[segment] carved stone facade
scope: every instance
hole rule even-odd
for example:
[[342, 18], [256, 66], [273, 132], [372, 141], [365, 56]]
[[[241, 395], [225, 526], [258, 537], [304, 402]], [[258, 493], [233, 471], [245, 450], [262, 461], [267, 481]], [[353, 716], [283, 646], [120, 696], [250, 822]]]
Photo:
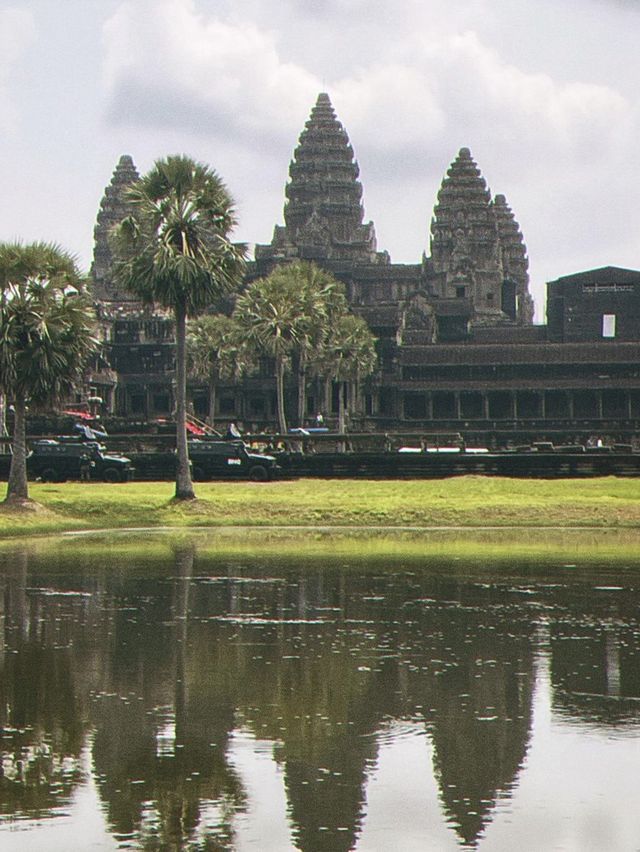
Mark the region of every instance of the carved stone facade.
[[388, 263], [388, 255], [377, 252], [375, 230], [372, 222], [364, 223], [364, 210], [361, 203], [362, 186], [359, 180], [359, 168], [346, 132], [336, 117], [328, 95], [321, 92], [301, 135], [289, 170], [290, 180], [285, 189], [287, 200], [284, 210], [285, 227], [275, 226], [272, 244], [266, 246], [256, 245], [256, 261], [280, 260], [299, 258], [317, 261], [345, 261], [358, 264]]
[[469, 299], [471, 303], [471, 324], [490, 325], [510, 321], [519, 324], [531, 324], [533, 315], [533, 304], [528, 291], [528, 261], [522, 235], [504, 196], [499, 194], [493, 201], [482, 176], [468, 148], [462, 148], [449, 169], [440, 189], [431, 226], [431, 269], [434, 291], [441, 298]]
[[110, 183], [106, 188], [100, 206], [94, 231], [94, 251], [91, 275], [96, 300], [117, 303], [135, 301], [134, 297], [128, 292], [117, 287], [113, 279], [113, 257], [109, 241], [109, 235], [112, 228], [129, 214], [126, 198], [127, 189], [139, 179], [139, 174], [130, 155], [123, 155], [116, 166]]
[[492, 202], [497, 222], [501, 253], [503, 279], [501, 308], [510, 318], [514, 319], [520, 324], [527, 325], [533, 323], [534, 307], [533, 300], [529, 292], [528, 259], [522, 233], [511, 209], [508, 205], [504, 195], [498, 193]]
[[414, 265], [392, 264], [387, 252], [377, 252], [373, 222], [365, 223], [359, 169], [346, 132], [336, 117], [327, 94], [320, 94], [301, 135], [290, 166], [290, 180], [285, 189], [284, 226], [276, 226], [271, 244], [256, 246], [254, 266], [249, 278], [266, 275], [275, 264], [301, 257], [319, 262], [346, 283], [351, 304], [362, 313], [377, 333], [381, 330], [378, 315], [394, 307], [396, 330], [401, 336], [408, 330], [404, 314], [419, 298], [430, 302], [429, 319], [422, 334], [431, 341], [465, 338], [472, 326], [505, 324], [526, 325], [532, 323], [533, 305], [528, 289], [528, 262], [522, 234], [503, 196], [492, 198], [468, 148], [461, 149], [442, 183], [431, 226], [431, 256]]
[[[301, 258], [315, 261], [344, 282], [351, 308], [366, 320], [377, 339], [380, 368], [359, 391], [352, 408], [352, 429], [461, 431], [473, 441], [500, 442], [548, 436], [566, 439], [596, 431], [629, 439], [640, 427], [640, 377], [637, 370], [640, 340], [640, 272], [609, 267], [549, 283], [549, 326], [533, 326], [533, 303], [529, 290], [528, 261], [523, 235], [503, 194], [492, 196], [468, 148], [461, 148], [442, 181], [431, 220], [429, 255], [413, 264], [393, 264], [385, 251], [378, 252], [373, 222], [365, 223], [359, 169], [345, 129], [337, 119], [328, 95], [321, 93], [294, 150], [285, 191], [284, 225], [276, 225], [270, 245], [257, 245], [246, 283], [268, 274], [278, 264]], [[171, 320], [160, 314], [152, 315], [113, 285], [107, 233], [126, 211], [125, 188], [138, 177], [130, 157], [119, 162], [98, 214], [93, 278], [110, 361], [118, 376], [111, 411], [137, 417], [159, 416], [172, 407], [173, 348]], [[247, 428], [273, 428], [277, 421], [272, 375], [266, 365], [263, 375], [218, 388], [217, 402], [219, 419], [242, 421]], [[318, 385], [308, 389], [308, 414], [311, 422], [321, 405], [328, 424], [333, 413], [331, 400]], [[195, 410], [204, 414], [208, 407], [205, 388], [193, 387]], [[291, 375], [287, 390], [289, 411], [296, 411], [296, 382]]]
[[140, 178], [131, 156], [123, 155], [117, 165], [101, 202], [94, 231], [94, 256], [91, 272], [96, 309], [103, 342], [104, 354], [111, 369], [94, 374], [92, 383], [93, 391], [103, 399], [106, 412], [132, 418], [146, 419], [170, 415], [173, 408], [172, 382], [175, 357], [174, 348], [173, 322], [167, 312], [143, 306], [136, 296], [118, 286], [113, 276], [113, 257], [110, 245], [110, 232], [129, 212], [126, 195], [128, 189]]

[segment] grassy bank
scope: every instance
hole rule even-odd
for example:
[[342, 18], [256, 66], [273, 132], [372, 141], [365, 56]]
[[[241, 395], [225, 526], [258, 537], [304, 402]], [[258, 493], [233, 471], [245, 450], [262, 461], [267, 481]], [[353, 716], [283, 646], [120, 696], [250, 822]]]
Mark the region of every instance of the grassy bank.
[[301, 480], [262, 484], [243, 482], [220, 482], [197, 484], [198, 501], [180, 504], [172, 503], [173, 483], [133, 483], [121, 485], [71, 483], [30, 485], [30, 496], [44, 507], [43, 511], [23, 513], [0, 512], [0, 537], [9, 537], [77, 530], [134, 527], [327, 526], [422, 527], [560, 527], [640, 528], [640, 484], [639, 480], [610, 478], [579, 480], [522, 480], [476, 477], [462, 477], [442, 480]]

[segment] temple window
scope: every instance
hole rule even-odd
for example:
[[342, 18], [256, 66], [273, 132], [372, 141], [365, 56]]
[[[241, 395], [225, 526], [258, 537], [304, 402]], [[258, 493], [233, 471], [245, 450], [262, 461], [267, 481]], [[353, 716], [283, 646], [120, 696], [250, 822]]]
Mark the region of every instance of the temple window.
[[382, 415], [388, 415], [392, 413], [393, 409], [393, 395], [390, 388], [380, 388], [378, 396], [378, 413]]
[[602, 338], [615, 338], [616, 334], [616, 314], [602, 314]]
[[131, 395], [130, 400], [130, 406], [132, 414], [140, 414], [144, 413], [145, 409], [145, 398], [143, 394], [136, 393]]
[[166, 394], [154, 394], [153, 399], [153, 408], [156, 413], [165, 413], [169, 412], [170, 408], [169, 396]]
[[408, 393], [404, 395], [404, 416], [408, 419], [425, 419], [427, 416], [427, 403], [425, 394]]

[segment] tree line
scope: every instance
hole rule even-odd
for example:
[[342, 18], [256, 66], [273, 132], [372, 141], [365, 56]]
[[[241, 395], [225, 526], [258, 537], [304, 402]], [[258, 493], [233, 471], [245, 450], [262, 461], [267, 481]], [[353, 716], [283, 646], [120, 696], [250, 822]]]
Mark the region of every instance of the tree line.
[[[256, 370], [260, 358], [270, 358], [274, 365], [279, 430], [284, 434], [288, 428], [284, 391], [285, 376], [296, 366], [298, 400], [297, 421], [301, 425], [305, 414], [307, 381], [312, 377], [339, 383], [339, 431], [344, 431], [346, 408], [346, 383], [356, 383], [376, 369], [375, 341], [365, 321], [350, 313], [343, 284], [314, 264], [298, 261], [276, 267], [268, 276], [244, 286], [247, 246], [232, 242], [231, 235], [236, 223], [234, 202], [222, 179], [213, 169], [184, 155], [162, 158], [128, 190], [129, 213], [111, 232], [115, 280], [146, 304], [159, 306], [173, 312], [176, 342], [176, 500], [194, 499], [187, 445], [187, 372], [208, 383], [210, 397], [210, 423], [215, 419], [215, 388], [221, 379], [239, 378]], [[0, 243], [0, 396], [13, 410], [12, 456], [5, 504], [12, 507], [29, 503], [27, 473], [26, 410], [53, 406], [69, 395], [101, 348], [89, 284], [72, 255], [53, 243]], [[222, 305], [231, 302], [234, 308], [225, 312]]]

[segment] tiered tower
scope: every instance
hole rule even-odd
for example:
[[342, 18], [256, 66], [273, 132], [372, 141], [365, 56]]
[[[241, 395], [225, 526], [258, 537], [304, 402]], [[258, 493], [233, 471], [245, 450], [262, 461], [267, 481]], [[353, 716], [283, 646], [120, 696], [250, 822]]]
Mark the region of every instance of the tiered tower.
[[113, 257], [110, 245], [110, 231], [130, 213], [126, 191], [140, 178], [131, 156], [122, 155], [102, 199], [94, 232], [94, 258], [91, 270], [97, 313], [109, 371], [94, 377], [94, 385], [105, 404], [105, 410], [120, 415], [135, 415], [146, 418], [166, 416], [173, 410], [172, 382], [175, 356], [173, 321], [168, 311], [155, 307], [142, 305], [138, 296], [118, 286], [113, 273]]
[[[522, 233], [511, 209], [507, 203], [504, 195], [499, 194], [494, 197], [493, 206], [497, 222], [504, 278], [502, 310], [521, 324], [529, 324], [533, 323], [534, 303], [528, 289], [529, 280], [527, 252]], [[512, 293], [516, 296], [512, 302]], [[507, 305], [508, 300], [512, 305]]]
[[106, 187], [97, 217], [97, 221], [94, 231], [94, 257], [91, 271], [96, 299], [102, 302], [120, 302], [135, 301], [135, 296], [117, 287], [113, 278], [113, 259], [109, 241], [109, 231], [128, 214], [126, 190], [139, 179], [139, 174], [130, 155], [122, 155], [114, 171], [110, 184]]
[[474, 323], [493, 322], [500, 317], [503, 275], [498, 228], [489, 190], [468, 148], [462, 148], [449, 169], [440, 189], [431, 226], [431, 257], [435, 289], [441, 298], [470, 299]]
[[289, 170], [290, 180], [285, 189], [287, 200], [284, 210], [285, 226], [276, 226], [271, 245], [256, 247], [256, 260], [277, 260], [298, 257], [320, 261], [335, 260], [363, 264], [388, 262], [388, 255], [376, 252], [376, 240], [373, 222], [363, 223], [362, 186], [359, 180], [359, 168], [346, 132], [336, 117], [328, 95], [321, 92], [302, 133]]

